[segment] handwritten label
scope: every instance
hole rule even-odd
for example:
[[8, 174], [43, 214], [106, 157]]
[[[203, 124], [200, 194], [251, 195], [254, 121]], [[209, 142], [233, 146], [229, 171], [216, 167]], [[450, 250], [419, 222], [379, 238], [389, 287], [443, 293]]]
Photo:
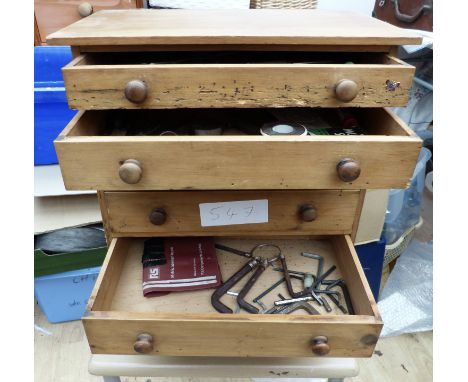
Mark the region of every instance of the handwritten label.
[[249, 200], [247, 201], [217, 202], [218, 203], [205, 203], [199, 204], [201, 224], [202, 227], [232, 225], [245, 224], [268, 223], [268, 200]]

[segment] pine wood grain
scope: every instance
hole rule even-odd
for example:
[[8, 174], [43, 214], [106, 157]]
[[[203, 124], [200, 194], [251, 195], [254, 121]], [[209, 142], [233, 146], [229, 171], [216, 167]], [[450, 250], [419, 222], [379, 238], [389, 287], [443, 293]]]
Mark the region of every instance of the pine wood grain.
[[[290, 107], [294, 106], [321, 107], [367, 107], [406, 106], [415, 68], [392, 58], [383, 63], [325, 64], [303, 64], [299, 63], [283, 64], [158, 64], [145, 64], [141, 62], [125, 65], [114, 64], [100, 65], [87, 64], [87, 60], [84, 56], [81, 60], [76, 60], [62, 70], [70, 108], [85, 110], [102, 109], [179, 108], [214, 107], [218, 108], [235, 107]], [[143, 80], [149, 90], [146, 100], [141, 103], [132, 103], [124, 97], [125, 84], [133, 80]], [[357, 85], [359, 90], [357, 95], [351, 102], [342, 102], [335, 95], [335, 86], [342, 79], [353, 80]], [[387, 80], [399, 82], [399, 87], [392, 91], [387, 90], [385, 85]]]
[[[52, 324], [48, 323], [37, 304], [35, 304], [35, 324], [51, 333], [50, 336], [36, 330], [34, 338], [35, 352], [34, 358], [35, 364], [35, 381], [40, 382], [67, 382], [71, 381], [90, 382], [102, 382], [102, 378], [88, 374], [88, 364], [90, 353], [83, 327], [80, 321]], [[376, 349], [382, 356], [375, 354], [371, 359], [358, 359], [360, 369], [359, 376], [352, 378], [346, 378], [344, 382], [367, 382], [371, 381], [388, 382], [393, 382], [397, 379], [414, 382], [426, 382], [432, 379], [432, 347], [433, 337], [432, 332], [425, 332], [382, 339], [378, 342]], [[171, 378], [145, 377], [125, 377], [121, 377], [122, 382], [206, 382], [206, 378], [180, 378], [176, 376]], [[213, 382], [255, 382], [250, 378], [246, 377], [241, 379], [221, 378], [212, 379]], [[403, 369], [403, 364], [408, 372]]]
[[[158, 236], [165, 235], [176, 236], [215, 235], [234, 236], [275, 234], [276, 235], [292, 235], [351, 234], [360, 199], [360, 192], [352, 190], [300, 191], [255, 191], [198, 191], [180, 192], [176, 191], [164, 192], [108, 192], [104, 193], [105, 210], [108, 215], [107, 224], [114, 237], [123, 236]], [[201, 227], [199, 204], [229, 201], [254, 200], [268, 199], [268, 223], [263, 223], [208, 227]], [[311, 204], [316, 208], [318, 215], [313, 222], [303, 222], [299, 215], [299, 207], [306, 204]], [[166, 223], [160, 225], [154, 225], [149, 220], [149, 214], [155, 208], [163, 208], [167, 215]]]
[[[411, 178], [421, 145], [421, 140], [403, 128], [386, 109], [372, 110], [374, 119], [363, 127], [372, 135], [356, 136], [311, 136], [291, 137], [229, 136], [98, 136], [98, 131], [104, 128], [105, 112], [95, 111], [78, 113], [56, 140], [55, 146], [66, 188], [72, 190], [89, 189], [112, 190], [206, 190], [291, 189], [359, 189], [406, 188]], [[119, 165], [129, 158], [139, 160], [144, 171], [141, 180], [135, 184], [124, 183], [118, 175]], [[353, 182], [345, 183], [337, 177], [336, 165], [342, 158], [352, 158], [360, 163], [361, 175]], [[386, 129], [383, 136], [379, 130], [381, 125], [392, 127]]]
[[[42, 42], [46, 43], [46, 36], [82, 19], [78, 11], [78, 6], [84, 1], [80, 0], [69, 0], [65, 1], [57, 0], [34, 0], [34, 6], [35, 14], [37, 18], [38, 27]], [[87, 0], [93, 7], [93, 12], [97, 12], [104, 9], [116, 9], [137, 8], [136, 0]]]
[[[352, 242], [349, 236], [341, 241], [344, 245], [333, 246], [329, 240], [268, 239], [268, 241], [281, 247], [291, 269], [305, 270], [311, 266], [311, 260], [299, 255], [303, 252], [320, 253], [325, 259], [325, 269], [334, 263], [339, 267], [330, 277], [342, 277], [350, 287], [356, 315], [340, 315], [335, 307], [333, 313], [315, 316], [300, 314], [283, 315], [221, 314], [215, 313], [210, 301], [211, 289], [171, 294], [156, 298], [143, 298], [141, 287], [141, 269], [142, 240], [125, 238], [114, 239], [91, 297], [88, 310], [83, 318], [83, 322], [92, 352], [98, 354], [134, 354], [133, 343], [140, 332], [150, 333], [155, 339], [155, 347], [151, 354], [167, 355], [230, 356], [314, 356], [310, 348], [311, 338], [321, 335], [327, 335], [331, 349], [329, 356], [366, 357], [371, 356], [375, 343], [368, 340], [378, 338], [382, 325], [369, 295], [370, 291], [358, 287], [365, 282], [356, 256], [351, 253]], [[224, 280], [245, 264], [246, 259], [217, 250], [218, 260]], [[279, 274], [269, 269], [254, 286], [247, 296], [248, 301], [279, 279]], [[233, 239], [217, 239], [220, 243], [247, 251], [257, 244], [259, 240]], [[268, 305], [272, 305], [277, 296], [270, 294], [262, 300]], [[230, 296], [224, 296], [225, 302], [232, 306], [234, 302]], [[285, 294], [286, 288], [282, 285], [277, 288]], [[340, 265], [348, 267], [342, 274]], [[262, 333], [260, 342], [258, 334]], [[282, 335], [286, 330], [288, 335]]]
[[270, 44], [375, 45], [419, 44], [422, 38], [411, 31], [404, 30], [370, 17], [349, 12], [334, 12], [315, 10], [286, 10], [266, 9], [244, 10], [141, 10], [122, 11], [112, 10], [99, 12], [48, 36], [47, 43], [57, 45], [131, 45], [162, 44], [166, 45], [179, 44]]

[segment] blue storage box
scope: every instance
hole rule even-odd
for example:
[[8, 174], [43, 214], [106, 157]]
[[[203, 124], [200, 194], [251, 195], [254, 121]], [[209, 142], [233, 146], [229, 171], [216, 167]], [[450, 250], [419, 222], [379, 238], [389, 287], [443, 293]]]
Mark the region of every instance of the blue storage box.
[[81, 319], [85, 311], [85, 309], [101, 267], [94, 267], [39, 277], [35, 278], [34, 288], [35, 290], [35, 296], [41, 309], [47, 318], [49, 322], [54, 323]]
[[57, 164], [58, 162], [53, 143], [53, 141], [59, 134], [78, 111], [69, 110], [63, 81], [61, 72], [61, 68], [70, 62], [72, 58], [70, 46], [36, 46], [34, 49], [34, 165], [44, 165]]
[[386, 241], [384, 236], [382, 235], [379, 241], [375, 242], [358, 245], [355, 246], [356, 251], [372, 292], [376, 301], [378, 301], [380, 287], [384, 260]]

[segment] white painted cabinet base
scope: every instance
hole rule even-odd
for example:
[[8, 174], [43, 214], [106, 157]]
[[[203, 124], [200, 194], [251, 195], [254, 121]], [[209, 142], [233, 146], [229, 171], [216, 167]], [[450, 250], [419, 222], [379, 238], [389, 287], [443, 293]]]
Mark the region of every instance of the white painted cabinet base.
[[239, 378], [259, 378], [259, 382], [264, 378], [272, 379], [277, 378], [289, 379], [294, 378], [307, 378], [309, 382], [311, 378], [339, 379], [357, 376], [359, 372], [359, 368], [355, 359], [349, 358], [234, 358], [224, 357], [220, 358], [206, 357], [165, 357], [137, 355], [133, 356], [119, 355], [92, 355], [89, 364], [89, 372], [94, 375], [101, 376], [106, 376], [105, 381], [119, 381], [117, 377], [113, 378], [108, 376], [158, 377]]

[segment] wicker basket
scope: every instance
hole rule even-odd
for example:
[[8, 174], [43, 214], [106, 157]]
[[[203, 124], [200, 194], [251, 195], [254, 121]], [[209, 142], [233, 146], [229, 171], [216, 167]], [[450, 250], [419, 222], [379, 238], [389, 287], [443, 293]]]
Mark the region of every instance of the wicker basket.
[[315, 9], [317, 6], [318, 0], [250, 0], [250, 8], [281, 8], [285, 9], [289, 8], [308, 9]]

